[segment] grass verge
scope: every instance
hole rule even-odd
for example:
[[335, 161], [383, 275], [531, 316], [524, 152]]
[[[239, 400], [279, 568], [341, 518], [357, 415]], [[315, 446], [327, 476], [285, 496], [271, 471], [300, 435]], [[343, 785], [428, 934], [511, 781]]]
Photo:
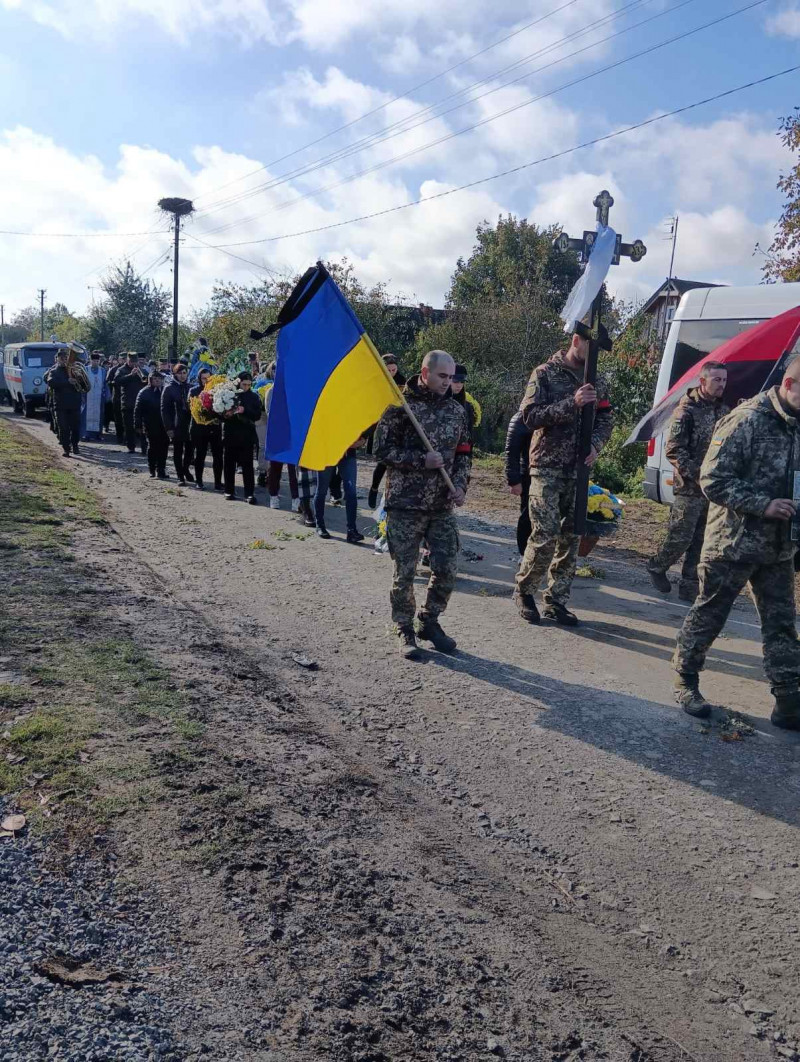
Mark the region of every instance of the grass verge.
[[160, 755], [168, 748], [189, 756], [203, 729], [168, 673], [131, 636], [117, 629], [108, 603], [113, 592], [101, 573], [75, 556], [76, 536], [90, 529], [102, 535], [106, 521], [99, 499], [68, 471], [53, 467], [54, 457], [23, 430], [0, 421], [0, 572], [4, 605], [0, 618], [0, 798], [25, 812], [33, 826], [78, 831], [156, 798], [163, 790], [157, 762], [137, 749], [137, 734], [145, 730], [155, 740]]

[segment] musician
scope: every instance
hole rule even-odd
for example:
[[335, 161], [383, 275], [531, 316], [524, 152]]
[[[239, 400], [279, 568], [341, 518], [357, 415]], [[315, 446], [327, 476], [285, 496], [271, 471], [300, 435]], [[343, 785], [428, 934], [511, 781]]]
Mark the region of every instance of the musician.
[[88, 379], [85, 370], [81, 364], [75, 360], [75, 352], [61, 347], [56, 354], [57, 363], [46, 375], [47, 384], [53, 395], [53, 402], [58, 428], [58, 435], [64, 457], [69, 457], [71, 453], [79, 455], [80, 422], [82, 397], [89, 389]]

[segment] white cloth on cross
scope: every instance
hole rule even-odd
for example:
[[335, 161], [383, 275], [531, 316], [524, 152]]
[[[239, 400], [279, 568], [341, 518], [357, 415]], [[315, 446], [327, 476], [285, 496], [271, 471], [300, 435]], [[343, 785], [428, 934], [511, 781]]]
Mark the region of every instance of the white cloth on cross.
[[613, 229], [598, 222], [596, 228], [597, 234], [586, 267], [570, 293], [560, 316], [564, 322], [565, 332], [569, 333], [573, 332], [575, 323], [582, 320], [590, 308], [608, 273], [615, 251], [617, 235]]

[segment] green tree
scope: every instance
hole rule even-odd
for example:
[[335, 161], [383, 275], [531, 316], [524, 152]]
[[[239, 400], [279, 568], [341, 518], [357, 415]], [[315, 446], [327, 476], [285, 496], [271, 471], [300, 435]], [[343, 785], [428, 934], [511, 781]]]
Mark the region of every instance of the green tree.
[[790, 116], [782, 118], [780, 122], [780, 137], [785, 146], [799, 158], [788, 172], [780, 175], [776, 186], [785, 196], [784, 208], [778, 222], [776, 235], [770, 248], [768, 256], [763, 268], [765, 282], [800, 282], [800, 108], [795, 108]]
[[103, 349], [110, 355], [125, 350], [136, 350], [149, 356], [156, 356], [161, 346], [166, 353], [166, 341], [163, 333], [169, 321], [171, 297], [165, 289], [139, 276], [129, 261], [125, 266], [115, 267], [99, 284], [106, 296], [93, 309], [88, 322], [87, 341], [92, 348]]
[[552, 247], [560, 226], [541, 227], [510, 215], [500, 217], [494, 227], [487, 222], [477, 227], [475, 248], [469, 258], [458, 260], [446, 302], [447, 320], [427, 328], [417, 336], [417, 355], [434, 348], [446, 349], [468, 367], [468, 388], [482, 404], [485, 419], [476, 439], [486, 449], [501, 448], [506, 423], [519, 401], [532, 370], [564, 344], [563, 326], [558, 315], [581, 270], [575, 252], [561, 253]]

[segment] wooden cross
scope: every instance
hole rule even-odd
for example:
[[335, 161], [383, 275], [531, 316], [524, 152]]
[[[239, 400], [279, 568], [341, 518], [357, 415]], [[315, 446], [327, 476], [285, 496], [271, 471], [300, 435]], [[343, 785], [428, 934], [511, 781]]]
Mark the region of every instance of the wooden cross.
[[[579, 535], [586, 534], [588, 490], [591, 472], [584, 462], [590, 453], [595, 410], [593, 405], [582, 406], [580, 414], [580, 425], [577, 456], [577, 473], [575, 503], [574, 532]], [[585, 362], [584, 383], [596, 385], [600, 325], [602, 309], [602, 287], [592, 303], [591, 311], [589, 352]], [[596, 231], [585, 230], [581, 238], [573, 238], [562, 232], [554, 241], [554, 248], [563, 252], [570, 250], [577, 251], [582, 264], [586, 265], [597, 237]], [[619, 264], [621, 257], [629, 257], [634, 263], [639, 261], [646, 255], [646, 247], [639, 238], [632, 243], [623, 243], [621, 236], [617, 234], [612, 266]], [[602, 190], [593, 200], [597, 221], [604, 226], [608, 226], [609, 212], [615, 201], [607, 190]]]

